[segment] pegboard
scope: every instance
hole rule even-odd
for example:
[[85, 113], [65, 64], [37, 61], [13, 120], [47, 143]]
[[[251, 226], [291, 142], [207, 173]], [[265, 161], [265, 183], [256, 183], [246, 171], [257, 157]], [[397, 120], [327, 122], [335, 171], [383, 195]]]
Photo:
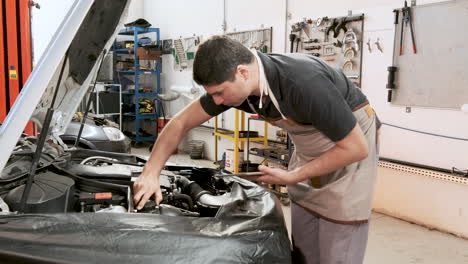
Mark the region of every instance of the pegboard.
[[200, 44], [202, 37], [194, 35], [193, 37], [181, 38], [172, 40], [170, 44], [166, 44], [168, 45], [172, 44], [171, 51], [175, 61], [174, 66], [174, 70], [179, 71], [188, 70], [192, 70], [195, 54], [199, 44]]
[[253, 30], [234, 32], [226, 33], [227, 36], [240, 42], [244, 45], [249, 48], [254, 48], [264, 53], [268, 53], [272, 51], [272, 27], [268, 28], [265, 28]]
[[416, 55], [413, 50], [409, 25], [403, 28], [403, 54], [400, 56], [400, 45], [402, 22], [402, 14], [400, 8], [398, 23], [395, 28], [394, 53], [393, 60], [397, 70], [395, 76], [395, 87], [393, 94], [392, 103], [397, 105], [439, 108], [459, 108], [464, 104], [468, 104], [468, 36], [465, 30], [468, 25], [468, 0], [458, 0], [411, 7], [411, 11], [416, 47]]
[[359, 14], [332, 18], [326, 17], [321, 17], [314, 19], [305, 19], [292, 25], [289, 37], [289, 49], [290, 53], [297, 52], [308, 54], [319, 57], [332, 67], [342, 70], [347, 77], [359, 87], [361, 86], [362, 70], [362, 55], [363, 43], [362, 39], [364, 28], [364, 14]]

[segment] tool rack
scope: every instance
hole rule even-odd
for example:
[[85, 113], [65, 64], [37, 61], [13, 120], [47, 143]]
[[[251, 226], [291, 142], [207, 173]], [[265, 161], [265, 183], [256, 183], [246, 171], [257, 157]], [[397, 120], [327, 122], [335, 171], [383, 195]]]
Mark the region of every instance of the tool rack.
[[362, 71], [362, 65], [364, 21], [364, 14], [353, 15], [349, 14], [348, 16], [338, 17], [321, 17], [313, 19], [308, 19], [292, 24], [289, 36], [289, 50], [291, 53], [296, 52], [308, 54], [319, 57], [328, 64], [334, 67], [342, 70], [345, 75], [359, 87], [361, 87]]

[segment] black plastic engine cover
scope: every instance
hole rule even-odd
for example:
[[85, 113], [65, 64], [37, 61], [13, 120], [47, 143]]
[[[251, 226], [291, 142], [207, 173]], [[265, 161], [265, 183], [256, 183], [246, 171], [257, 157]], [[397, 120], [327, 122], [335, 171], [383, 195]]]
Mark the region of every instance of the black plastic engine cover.
[[[34, 179], [24, 212], [27, 213], [61, 213], [71, 211], [73, 207], [72, 198], [73, 200], [75, 180], [49, 171], [45, 171], [36, 175]], [[25, 185], [21, 185], [10, 191], [4, 199], [12, 211], [16, 211], [20, 209], [20, 203]]]

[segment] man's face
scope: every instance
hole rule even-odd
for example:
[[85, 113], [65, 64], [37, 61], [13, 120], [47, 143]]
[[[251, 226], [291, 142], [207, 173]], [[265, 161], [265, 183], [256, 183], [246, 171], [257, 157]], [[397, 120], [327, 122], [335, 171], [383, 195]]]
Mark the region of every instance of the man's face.
[[235, 81], [226, 81], [218, 85], [204, 86], [207, 93], [211, 95], [215, 103], [218, 105], [222, 104], [228, 106], [238, 106], [242, 104], [246, 99], [250, 95], [251, 91], [249, 88], [249, 83], [243, 74], [238, 71], [235, 76]]

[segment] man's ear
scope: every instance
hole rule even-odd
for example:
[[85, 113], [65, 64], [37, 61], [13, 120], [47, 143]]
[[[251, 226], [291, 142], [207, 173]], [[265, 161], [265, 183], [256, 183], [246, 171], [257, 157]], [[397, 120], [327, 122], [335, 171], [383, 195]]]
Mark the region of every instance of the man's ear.
[[250, 76], [250, 74], [248, 66], [242, 64], [237, 66], [237, 73], [239, 73], [242, 77], [244, 80], [248, 80]]

